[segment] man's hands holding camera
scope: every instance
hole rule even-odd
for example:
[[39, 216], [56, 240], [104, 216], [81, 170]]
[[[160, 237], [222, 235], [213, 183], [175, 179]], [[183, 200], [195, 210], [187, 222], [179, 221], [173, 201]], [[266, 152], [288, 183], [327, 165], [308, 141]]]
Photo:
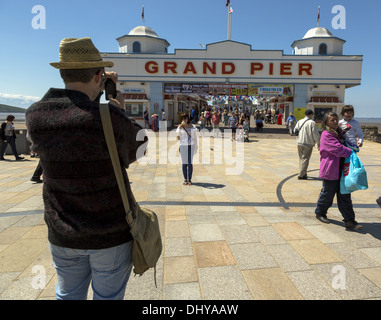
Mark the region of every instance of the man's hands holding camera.
[[[117, 89], [116, 94], [115, 98], [112, 94], [109, 94], [107, 98], [111, 104], [120, 108], [124, 109], [124, 97], [122, 93], [118, 90]], [[116, 72], [105, 72], [106, 76], [106, 80], [109, 79], [110, 79], [116, 84], [118, 80], [118, 76]]]

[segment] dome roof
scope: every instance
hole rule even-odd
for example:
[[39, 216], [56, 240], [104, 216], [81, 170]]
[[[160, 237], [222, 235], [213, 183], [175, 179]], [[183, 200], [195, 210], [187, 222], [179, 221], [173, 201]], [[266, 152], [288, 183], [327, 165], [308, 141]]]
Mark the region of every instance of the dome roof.
[[308, 31], [303, 38], [304, 39], [315, 37], [334, 37], [332, 33], [327, 29], [322, 27], [315, 27], [317, 28], [313, 28]]
[[130, 31], [128, 35], [137, 36], [148, 36], [158, 38], [158, 36], [153, 29], [150, 28], [145, 26], [138, 26], [136, 27]]

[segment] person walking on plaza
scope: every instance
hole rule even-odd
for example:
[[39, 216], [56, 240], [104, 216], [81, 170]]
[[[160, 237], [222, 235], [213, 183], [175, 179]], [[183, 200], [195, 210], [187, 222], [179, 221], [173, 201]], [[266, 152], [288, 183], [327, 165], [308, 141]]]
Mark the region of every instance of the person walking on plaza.
[[223, 112], [223, 119], [225, 128], [227, 125], [228, 127], [228, 123], [229, 117], [228, 112], [225, 108]]
[[297, 146], [298, 150], [299, 162], [299, 171], [298, 180], [307, 180], [307, 171], [313, 148], [317, 144], [319, 150], [320, 140], [320, 135], [317, 128], [316, 123], [312, 119], [315, 113], [310, 109], [305, 110], [305, 116], [302, 120], [298, 121], [294, 129], [294, 132], [298, 131]]
[[207, 108], [205, 112], [206, 124], [206, 126], [211, 126], [211, 113], [210, 108]]
[[41, 177], [43, 173], [43, 169], [41, 163], [41, 161], [39, 161], [37, 166], [34, 172], [30, 181], [38, 183], [42, 183], [44, 181], [41, 178]]
[[16, 141], [15, 127], [13, 123], [13, 122], [15, 118], [13, 115], [8, 115], [5, 122], [1, 124], [1, 135], [2, 145], [1, 149], [0, 160], [5, 160], [4, 155], [5, 152], [8, 145], [9, 144], [16, 159], [17, 160], [23, 160], [24, 158], [25, 157], [20, 157], [17, 151], [16, 144], [15, 139]]
[[323, 125], [325, 130], [322, 133], [320, 147], [320, 154], [321, 158], [320, 163], [319, 178], [323, 179], [323, 185], [317, 202], [317, 206], [315, 210], [316, 218], [322, 222], [327, 223], [331, 223], [327, 218], [327, 211], [332, 205], [335, 194], [336, 195], [339, 210], [343, 217], [346, 229], [361, 229], [362, 225], [358, 224], [355, 220], [355, 215], [350, 194], [340, 194], [340, 178], [344, 163], [344, 159], [352, 154], [352, 149], [344, 146], [345, 137], [343, 135], [338, 123], [339, 122], [337, 114], [333, 112], [329, 112], [324, 115]]
[[[87, 298], [89, 285], [91, 281], [95, 299], [123, 299], [132, 266], [132, 238], [106, 142], [99, 110], [99, 102], [106, 78], [110, 78], [117, 83], [117, 73], [105, 72], [105, 67], [113, 67], [113, 62], [104, 61], [90, 38], [67, 38], [60, 41], [59, 62], [50, 64], [59, 70], [66, 89], [51, 88], [40, 101], [29, 107], [26, 113], [26, 124], [34, 149], [39, 155], [44, 174], [43, 196], [44, 204], [44, 218], [48, 228], [48, 241], [57, 275], [56, 298], [60, 300], [79, 300]], [[109, 109], [121, 165], [126, 168], [143, 154], [137, 153], [139, 147], [147, 142], [136, 139], [137, 134], [142, 127], [130, 121], [125, 112], [123, 95], [118, 90], [115, 100], [110, 96]], [[135, 211], [135, 203], [126, 170], [122, 170], [130, 208]]]
[[151, 127], [152, 131], [156, 132], [158, 130], [159, 124], [159, 116], [155, 113], [154, 112], [151, 116]]
[[237, 113], [232, 113], [232, 114], [228, 121], [228, 126], [232, 131], [232, 139], [234, 139], [235, 141], [236, 135], [236, 131], [238, 122], [238, 118]]
[[219, 128], [220, 118], [218, 113], [217, 112], [213, 112], [212, 119], [213, 135], [212, 137], [214, 138], [218, 138], [219, 134]]
[[197, 129], [190, 121], [188, 114], [184, 113], [181, 117], [182, 122], [178, 127], [176, 131], [178, 140], [180, 141], [180, 145], [179, 150], [181, 158], [184, 181], [183, 185], [192, 185], [191, 181], [193, 172], [193, 157], [195, 153], [197, 153], [198, 146], [197, 141]]
[[354, 107], [351, 105], [345, 105], [342, 109], [341, 114], [343, 117], [343, 119], [339, 121], [339, 126], [342, 126], [347, 124], [351, 125], [349, 131], [345, 134], [346, 140], [346, 141], [350, 146], [355, 147], [362, 147], [363, 145], [364, 135], [359, 122], [353, 118], [354, 116]]
[[293, 136], [294, 134], [294, 129], [297, 122], [296, 118], [295, 117], [292, 112], [289, 115], [289, 116], [286, 121], [286, 124], [289, 130], [290, 135]]
[[149, 115], [148, 109], [146, 106], [144, 113], [144, 118], [145, 128], [149, 128], [148, 129], [150, 128]]
[[192, 108], [190, 117], [192, 124], [194, 124], [198, 122], [198, 115], [194, 105]]
[[200, 124], [199, 131], [200, 129], [200, 134], [203, 135], [204, 131], [203, 129], [205, 128], [205, 120], [206, 122], [205, 117], [203, 111], [200, 115]]

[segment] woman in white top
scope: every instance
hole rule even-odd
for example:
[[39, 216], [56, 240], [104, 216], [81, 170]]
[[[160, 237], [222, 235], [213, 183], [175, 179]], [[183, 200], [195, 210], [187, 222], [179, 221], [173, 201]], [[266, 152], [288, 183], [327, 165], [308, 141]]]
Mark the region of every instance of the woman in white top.
[[184, 179], [184, 185], [192, 185], [191, 181], [193, 172], [193, 157], [197, 150], [198, 147], [197, 142], [197, 130], [196, 126], [192, 125], [189, 118], [188, 114], [184, 113], [181, 116], [182, 123], [178, 127], [176, 131], [178, 140], [180, 140], [180, 145], [179, 149], [181, 157], [182, 163], [182, 168]]
[[2, 143], [1, 149], [0, 160], [5, 160], [4, 155], [5, 152], [8, 144], [10, 145], [13, 153], [16, 159], [16, 160], [20, 160], [24, 159], [24, 157], [20, 157], [18, 153], [16, 148], [16, 144], [15, 139], [16, 141], [15, 127], [13, 123], [13, 122], [15, 118], [13, 115], [8, 115], [6, 121], [7, 122], [2, 123], [1, 126], [1, 132], [0, 130]]

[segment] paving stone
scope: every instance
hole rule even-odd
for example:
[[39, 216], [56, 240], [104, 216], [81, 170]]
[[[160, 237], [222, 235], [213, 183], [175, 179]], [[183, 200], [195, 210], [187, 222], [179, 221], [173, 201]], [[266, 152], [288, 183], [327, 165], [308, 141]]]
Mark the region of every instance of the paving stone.
[[194, 245], [195, 258], [197, 267], [200, 268], [211, 267], [216, 266], [235, 265], [236, 262], [232, 253], [229, 247], [225, 241], [213, 241], [211, 242], [195, 242]]
[[376, 261], [380, 264], [381, 264], [381, 245], [380, 247], [372, 248], [361, 248], [360, 251], [364, 253], [368, 256], [372, 258], [372, 259]]
[[334, 262], [342, 262], [343, 258], [341, 257], [332, 250], [317, 239], [308, 239], [306, 240], [294, 240], [289, 242], [294, 249], [299, 254], [310, 264], [314, 264]]
[[253, 230], [256, 234], [263, 244], [268, 245], [281, 244], [285, 244], [286, 242], [283, 237], [281, 237], [277, 231], [271, 226], [265, 226], [261, 227], [254, 227], [252, 228]]
[[269, 251], [272, 256], [285, 272], [297, 271], [310, 270], [311, 268], [309, 264], [288, 244], [283, 244], [279, 245], [275, 245], [267, 246], [267, 250]]
[[286, 273], [298, 290], [306, 300], [341, 300], [340, 296], [314, 271], [313, 270], [309, 271], [302, 271]]
[[273, 268], [271, 269], [247, 270], [242, 271], [242, 272], [254, 298], [254, 300], [301, 300], [304, 298], [295, 287], [284, 272], [278, 268]]
[[309, 225], [304, 227], [307, 230], [322, 242], [326, 244], [329, 243], [345, 242], [345, 240], [336, 234], [325, 227], [321, 225]]
[[362, 269], [358, 269], [359, 272], [371, 281], [380, 288], [381, 288], [381, 267], [377, 267], [375, 268], [370, 268]]
[[189, 283], [184, 283], [168, 284], [164, 286], [164, 300], [201, 300], [201, 296], [200, 287], [198, 282], [191, 282]]
[[219, 266], [221, 267], [200, 268], [198, 269], [200, 285], [203, 299], [208, 300], [250, 300], [253, 298], [247, 285], [242, 275], [237, 266]]
[[222, 225], [221, 228], [225, 238], [229, 244], [246, 243], [259, 242], [258, 238], [251, 228], [246, 224], [242, 225], [240, 224], [238, 225]]
[[329, 247], [337, 253], [347, 262], [351, 265], [356, 268], [370, 268], [380, 266], [380, 264], [370, 258], [365, 254], [355, 247], [347, 243], [331, 243], [333, 244], [327, 244], [328, 248]]
[[164, 283], [167, 284], [175, 283], [192, 282], [197, 281], [197, 275], [195, 262], [193, 256], [188, 257], [169, 257], [164, 259]]
[[218, 225], [216, 224], [192, 224], [194, 225], [190, 225], [190, 230], [192, 241], [196, 242], [201, 241], [212, 241], [225, 240], [221, 231]]
[[252, 269], [268, 268], [279, 267], [279, 266], [263, 245], [264, 244], [258, 243], [248, 243], [246, 244], [236, 244], [230, 245], [231, 249], [238, 264], [241, 270]]
[[299, 224], [296, 222], [290, 222], [288, 223], [276, 223], [272, 224], [272, 227], [286, 240], [311, 239], [316, 238], [309, 232]]
[[166, 238], [165, 243], [165, 248], [164, 253], [166, 257], [185, 256], [192, 256], [193, 254], [192, 243], [190, 237], [186, 237], [182, 238], [178, 237], [176, 238]]

